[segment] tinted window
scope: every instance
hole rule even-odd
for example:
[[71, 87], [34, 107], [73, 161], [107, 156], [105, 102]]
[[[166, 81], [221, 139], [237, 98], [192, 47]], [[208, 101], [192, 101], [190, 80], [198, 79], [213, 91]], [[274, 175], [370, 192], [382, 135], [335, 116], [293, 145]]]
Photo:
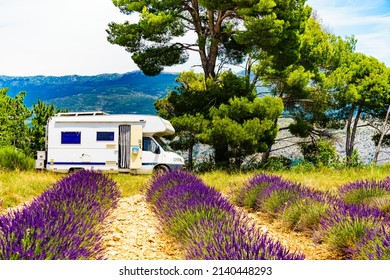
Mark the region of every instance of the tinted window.
[[97, 141], [114, 141], [114, 132], [97, 132]]
[[81, 132], [61, 132], [61, 144], [80, 144], [81, 142]]

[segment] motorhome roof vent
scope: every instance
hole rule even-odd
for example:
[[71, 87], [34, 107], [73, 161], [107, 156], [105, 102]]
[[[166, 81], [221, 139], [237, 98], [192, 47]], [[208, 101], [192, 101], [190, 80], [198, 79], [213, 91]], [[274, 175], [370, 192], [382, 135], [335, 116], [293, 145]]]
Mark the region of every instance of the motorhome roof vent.
[[87, 116], [104, 115], [108, 115], [107, 113], [100, 111], [96, 111], [94, 112], [72, 112], [58, 113], [57, 116]]

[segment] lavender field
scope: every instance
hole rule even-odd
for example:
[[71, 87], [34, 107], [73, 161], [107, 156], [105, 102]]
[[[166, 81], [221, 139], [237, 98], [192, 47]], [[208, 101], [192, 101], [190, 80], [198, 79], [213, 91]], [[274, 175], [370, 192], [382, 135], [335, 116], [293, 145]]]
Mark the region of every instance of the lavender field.
[[353, 259], [382, 260], [390, 258], [389, 235], [390, 178], [382, 180], [360, 180], [341, 186], [336, 195], [326, 192], [321, 192], [286, 180], [281, 177], [259, 174], [247, 181], [244, 187], [236, 191], [233, 196], [233, 200], [237, 206], [244, 207], [257, 211], [264, 212], [273, 217], [284, 221], [293, 231], [305, 231], [316, 243], [325, 243], [330, 249], [341, 255], [343, 259]]
[[[324, 245], [342, 259], [371, 260], [384, 260], [390, 258], [390, 236], [389, 225], [390, 203], [390, 178], [378, 179], [356, 180], [339, 186], [336, 191], [319, 190], [275, 175], [258, 173], [251, 174], [236, 184], [233, 191], [223, 192], [205, 183], [206, 177], [183, 171], [178, 171], [160, 174], [156, 174], [147, 180], [140, 191], [158, 219], [161, 229], [184, 249], [186, 259], [197, 260], [306, 260], [305, 252], [280, 241], [278, 236], [268, 234], [260, 230], [256, 222], [249, 218], [248, 213], [261, 213], [273, 220], [282, 221], [283, 225], [292, 232], [303, 233], [311, 239], [313, 243]], [[103, 240], [110, 224], [107, 218], [116, 208], [123, 193], [115, 179], [119, 181], [123, 189], [123, 182], [117, 177], [91, 171], [80, 171], [61, 178], [31, 202], [0, 216], [0, 259], [54, 260], [105, 259]], [[131, 184], [131, 176], [125, 179]]]
[[11, 211], [4, 215], [0, 216], [0, 259], [7, 260], [15, 259], [24, 260], [51, 260], [60, 259], [65, 260], [98, 259], [102, 258], [103, 249], [101, 245], [103, 235], [105, 230], [103, 223], [112, 210], [116, 207], [120, 194], [115, 182], [101, 173], [89, 171], [80, 171], [63, 178], [29, 204], [20, 209]]

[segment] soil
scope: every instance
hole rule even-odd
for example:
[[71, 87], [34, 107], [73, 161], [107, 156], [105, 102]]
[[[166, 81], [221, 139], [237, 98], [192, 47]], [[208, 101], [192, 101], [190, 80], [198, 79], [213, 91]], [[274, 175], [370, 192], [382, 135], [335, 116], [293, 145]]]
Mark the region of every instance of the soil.
[[185, 259], [185, 252], [174, 240], [160, 230], [158, 219], [152, 211], [149, 204], [146, 203], [143, 195], [138, 194], [130, 197], [121, 198], [118, 206], [114, 211], [109, 219], [110, 227], [105, 237], [106, 258], [110, 260], [181, 260]]
[[[146, 202], [143, 195], [139, 194], [130, 197], [122, 198], [108, 221], [110, 226], [107, 233], [104, 238], [106, 254], [106, 258], [110, 260], [185, 260], [185, 252], [176, 241], [162, 231], [159, 225], [159, 221], [151, 209], [150, 205]], [[246, 213], [259, 228], [262, 232], [266, 232], [273, 240], [278, 240], [292, 251], [296, 251], [304, 254], [306, 260], [336, 260], [341, 258], [337, 254], [329, 250], [325, 245], [314, 243], [312, 239], [307, 233], [294, 231], [290, 230], [280, 221], [276, 219], [272, 220], [267, 215], [260, 213]]]

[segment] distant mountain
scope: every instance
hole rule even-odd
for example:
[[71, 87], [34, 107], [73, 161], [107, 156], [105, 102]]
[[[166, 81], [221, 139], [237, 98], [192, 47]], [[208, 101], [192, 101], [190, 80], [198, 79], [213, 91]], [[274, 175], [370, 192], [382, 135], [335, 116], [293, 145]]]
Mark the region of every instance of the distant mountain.
[[0, 88], [9, 88], [8, 95], [13, 97], [18, 93], [22, 91], [26, 92], [25, 102], [26, 106], [31, 107], [39, 99], [48, 104], [54, 104], [56, 107], [70, 111], [95, 111], [100, 110], [109, 113], [129, 113], [152, 114], [157, 113], [152, 103], [164, 96], [177, 85], [176, 80], [178, 74], [163, 73], [153, 77], [147, 76], [138, 71], [121, 74], [103, 74], [95, 76], [81, 76], [75, 75], [55, 77], [56, 76], [33, 76], [29, 77], [9, 76], [0, 76]]

